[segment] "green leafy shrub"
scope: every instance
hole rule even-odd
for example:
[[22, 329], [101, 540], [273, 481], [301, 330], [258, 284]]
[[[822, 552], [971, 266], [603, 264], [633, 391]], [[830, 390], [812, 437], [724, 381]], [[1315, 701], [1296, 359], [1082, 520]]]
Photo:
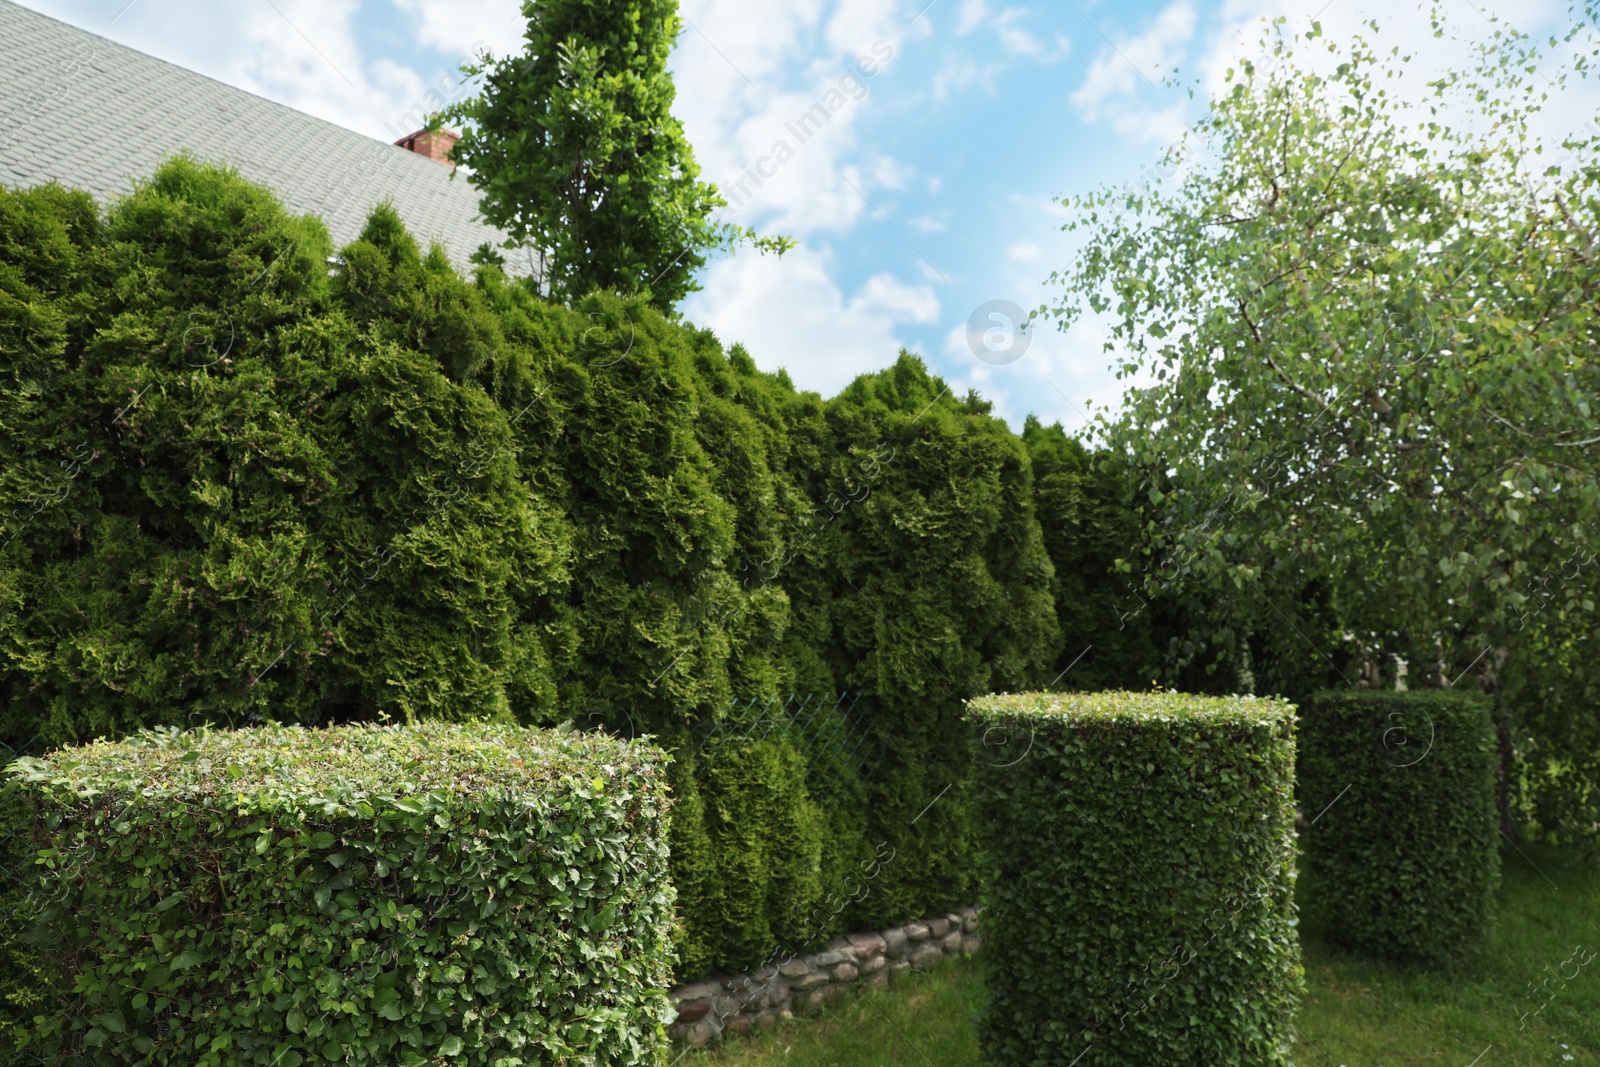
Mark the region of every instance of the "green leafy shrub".
[[665, 761], [658, 749], [590, 734], [531, 731], [511, 726], [430, 724], [412, 727], [257, 728], [235, 732], [146, 732], [121, 743], [99, 743], [11, 764], [40, 854], [35, 931], [69, 996], [40, 1035], [55, 1062], [292, 1065], [318, 1058], [370, 1064], [657, 1064], [663, 1055], [672, 899], [667, 875]]
[[1392, 691], [1341, 690], [1315, 693], [1303, 712], [1299, 802], [1308, 824], [1304, 837], [1309, 906], [1331, 938], [1368, 953], [1399, 960], [1441, 962], [1473, 952], [1491, 926], [1500, 876], [1495, 797], [1496, 758], [1489, 700], [1477, 694], [1448, 690]]
[[1291, 1063], [1292, 1018], [1303, 984], [1294, 898], [1294, 707], [1247, 697], [1210, 698], [1164, 693], [1109, 693], [1094, 695], [1030, 694], [979, 698], [967, 704], [975, 729], [975, 817], [983, 850], [985, 963], [991, 1000], [978, 1029], [988, 1062], [1000, 1066], [1054, 1067], [1108, 1065], [1274, 1065]]
[[[27, 887], [22, 877], [32, 858], [25, 832], [26, 824], [24, 806], [16, 801], [15, 788], [0, 780], [0, 1063], [11, 1064], [13, 1050], [30, 1043], [32, 1032], [32, 1020], [45, 1006], [47, 985], [38, 946], [28, 945], [23, 936], [29, 910]], [[0, 749], [0, 762], [8, 761], [9, 754]]]

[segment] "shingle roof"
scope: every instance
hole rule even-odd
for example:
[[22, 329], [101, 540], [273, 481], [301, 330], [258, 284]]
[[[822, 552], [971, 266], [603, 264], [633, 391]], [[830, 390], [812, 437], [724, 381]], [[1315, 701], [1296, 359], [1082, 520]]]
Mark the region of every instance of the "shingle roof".
[[[233, 165], [248, 179], [271, 188], [291, 212], [321, 216], [339, 247], [355, 239], [372, 208], [387, 197], [423, 246], [438, 240], [459, 268], [467, 271], [470, 254], [486, 241], [500, 246], [505, 234], [484, 224], [478, 212], [478, 194], [462, 175], [451, 181], [449, 167], [195, 73], [11, 3], [0, 0], [0, 36], [6, 56], [0, 64], [0, 183], [21, 188], [52, 181], [89, 192], [103, 203], [130, 192], [134, 180], [148, 177], [162, 160], [185, 150], [202, 160]], [[508, 272], [535, 274], [529, 252], [505, 252]]]

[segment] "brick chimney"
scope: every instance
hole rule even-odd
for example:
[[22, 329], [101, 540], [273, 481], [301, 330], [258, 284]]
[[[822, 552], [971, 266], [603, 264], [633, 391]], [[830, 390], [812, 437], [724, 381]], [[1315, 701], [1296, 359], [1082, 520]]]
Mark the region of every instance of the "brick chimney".
[[449, 153], [459, 138], [459, 134], [449, 130], [432, 131], [419, 130], [398, 140], [394, 144], [424, 157], [454, 167], [454, 163], [449, 157]]

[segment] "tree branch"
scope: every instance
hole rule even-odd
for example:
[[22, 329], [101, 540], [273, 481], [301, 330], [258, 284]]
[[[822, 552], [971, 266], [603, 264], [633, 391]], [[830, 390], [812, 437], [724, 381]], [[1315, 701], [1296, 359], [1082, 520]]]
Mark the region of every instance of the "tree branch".
[[1274, 359], [1258, 328], [1249, 315], [1245, 300], [1241, 298], [1236, 302], [1241, 316], [1261, 350], [1264, 357], [1269, 365], [1282, 381], [1295, 392], [1318, 404], [1326, 413], [1330, 406], [1321, 398], [1290, 378]]
[[[1593, 253], [1593, 242], [1589, 232], [1574, 219], [1560, 193], [1556, 192], [1554, 196], [1554, 201], [1563, 218], [1567, 223], [1582, 239], [1584, 250]], [[1587, 267], [1593, 267], [1592, 259], [1582, 251], [1573, 249], [1575, 256]]]

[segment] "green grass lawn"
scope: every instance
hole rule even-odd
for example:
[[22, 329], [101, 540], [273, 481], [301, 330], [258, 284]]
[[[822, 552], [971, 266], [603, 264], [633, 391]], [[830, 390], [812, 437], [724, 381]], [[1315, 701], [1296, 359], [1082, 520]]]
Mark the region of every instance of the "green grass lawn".
[[[1412, 970], [1368, 962], [1327, 945], [1308, 929], [1305, 950], [1309, 991], [1298, 1018], [1300, 1067], [1410, 1067], [1415, 1064], [1460, 1067], [1600, 1067], [1600, 867], [1575, 862], [1557, 853], [1524, 846], [1524, 855], [1507, 851], [1499, 923], [1482, 959], [1451, 972]], [[731, 1040], [714, 1052], [690, 1054], [679, 1067], [691, 1067], [697, 1055], [733, 1067], [977, 1067], [980, 1062], [971, 1019], [984, 1000], [980, 969], [974, 961], [959, 961], [911, 978], [890, 991], [867, 991], [813, 1019], [791, 1021], [753, 1038]], [[1529, 987], [1550, 978], [1543, 1010]], [[1560, 971], [1571, 978], [1564, 983], [1551, 976]]]
[[676, 1067], [695, 1067], [696, 1056], [733, 1067], [895, 1067], [902, 1065], [966, 1067], [980, 1063], [971, 1016], [982, 1004], [984, 990], [978, 963], [970, 958], [947, 962], [931, 972], [910, 973], [889, 991], [863, 987], [860, 995], [826, 1008], [819, 1016], [780, 1023], [770, 1031], [745, 1038], [731, 1038], [714, 1051], [689, 1053]]

